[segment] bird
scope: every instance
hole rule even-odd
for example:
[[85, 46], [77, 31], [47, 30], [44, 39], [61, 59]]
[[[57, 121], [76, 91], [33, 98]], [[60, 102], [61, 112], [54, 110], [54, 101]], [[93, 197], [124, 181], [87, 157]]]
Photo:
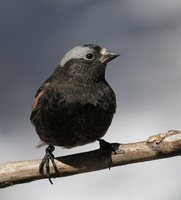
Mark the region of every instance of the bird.
[[48, 146], [45, 151], [45, 155], [40, 164], [39, 169], [40, 174], [44, 174], [43, 169], [46, 165], [46, 174], [49, 179], [50, 183], [52, 183], [50, 174], [49, 161], [51, 161], [57, 174], [58, 172], [54, 160], [54, 156], [53, 152], [56, 145], [65, 148], [71, 148], [84, 145], [98, 140], [102, 149], [110, 144], [101, 138], [105, 135], [111, 123], [116, 110], [116, 97], [114, 91], [105, 79], [105, 72], [107, 64], [121, 54], [109, 51], [105, 48], [101, 47], [96, 44], [84, 44], [75, 47], [68, 51], [62, 58], [52, 74], [39, 88], [37, 91], [32, 104], [32, 109], [30, 119], [41, 141]]

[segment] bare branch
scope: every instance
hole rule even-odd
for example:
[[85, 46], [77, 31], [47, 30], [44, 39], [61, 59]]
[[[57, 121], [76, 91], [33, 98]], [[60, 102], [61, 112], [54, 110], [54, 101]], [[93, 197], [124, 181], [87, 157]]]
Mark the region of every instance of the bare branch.
[[[167, 133], [155, 135], [150, 137], [147, 141], [137, 142], [138, 143], [123, 144], [119, 145], [119, 148], [116, 153], [112, 155], [112, 167], [117, 166], [133, 163], [146, 161], [176, 156], [181, 154], [181, 132], [179, 131], [172, 130]], [[52, 177], [62, 177], [82, 173], [100, 170], [108, 167], [107, 161], [106, 157], [101, 154], [99, 150], [98, 150], [77, 154], [66, 156], [56, 158], [55, 162], [60, 173], [60, 175], [57, 175], [54, 170], [52, 164], [50, 165], [50, 169]], [[39, 165], [42, 160], [29, 160], [27, 161], [22, 161], [0, 164], [0, 188], [6, 187], [21, 183], [25, 183], [46, 178], [46, 176], [41, 176], [39, 173]]]

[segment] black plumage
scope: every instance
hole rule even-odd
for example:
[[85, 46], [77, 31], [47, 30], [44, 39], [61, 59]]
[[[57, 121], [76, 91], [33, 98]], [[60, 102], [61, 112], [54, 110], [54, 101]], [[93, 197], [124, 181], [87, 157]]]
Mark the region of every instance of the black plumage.
[[105, 71], [107, 63], [118, 56], [119, 54], [107, 51], [106, 49], [92, 44], [79, 46], [72, 49], [65, 55], [53, 73], [42, 85], [37, 92], [32, 106], [31, 121], [34, 125], [37, 133], [42, 141], [51, 146], [61, 146], [67, 148], [71, 148], [93, 142], [102, 137], [103, 137], [110, 125], [116, 109], [116, 99], [113, 91], [105, 79]]

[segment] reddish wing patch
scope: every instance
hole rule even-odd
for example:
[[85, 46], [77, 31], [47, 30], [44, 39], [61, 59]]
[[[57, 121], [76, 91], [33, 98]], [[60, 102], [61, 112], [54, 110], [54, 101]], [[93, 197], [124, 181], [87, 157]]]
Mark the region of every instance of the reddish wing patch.
[[30, 118], [30, 119], [32, 122], [35, 116], [36, 118], [36, 115], [37, 111], [40, 106], [42, 97], [49, 84], [50, 83], [45, 83], [47, 84], [42, 85], [37, 92], [35, 97], [32, 103], [32, 110]]
[[32, 103], [32, 111], [33, 111], [37, 108], [40, 103], [41, 98], [44, 92], [44, 90], [42, 90], [34, 99]]
[[36, 110], [40, 104], [41, 103], [41, 99], [45, 91], [49, 85], [49, 83], [46, 83], [42, 85], [37, 92], [35, 97], [32, 103], [32, 112]]

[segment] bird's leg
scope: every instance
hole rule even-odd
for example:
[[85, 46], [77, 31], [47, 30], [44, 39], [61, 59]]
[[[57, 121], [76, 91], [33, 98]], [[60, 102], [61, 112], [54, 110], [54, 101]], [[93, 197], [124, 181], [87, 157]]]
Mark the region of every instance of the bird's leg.
[[39, 169], [39, 173], [42, 175], [44, 175], [44, 171], [43, 169], [45, 165], [46, 169], [46, 174], [51, 184], [53, 184], [51, 180], [50, 174], [50, 170], [49, 161], [51, 161], [53, 165], [54, 169], [57, 174], [59, 174], [59, 172], [56, 165], [54, 160], [54, 156], [52, 152], [53, 152], [55, 148], [54, 147], [53, 145], [49, 145], [46, 149], [45, 151], [45, 155], [40, 164]]
[[107, 157], [107, 161], [109, 169], [111, 168], [112, 160], [112, 153], [116, 154], [118, 149], [119, 149], [120, 144], [118, 143], [112, 143], [106, 142], [106, 141], [102, 139], [98, 139], [100, 147], [100, 149], [101, 153]]

